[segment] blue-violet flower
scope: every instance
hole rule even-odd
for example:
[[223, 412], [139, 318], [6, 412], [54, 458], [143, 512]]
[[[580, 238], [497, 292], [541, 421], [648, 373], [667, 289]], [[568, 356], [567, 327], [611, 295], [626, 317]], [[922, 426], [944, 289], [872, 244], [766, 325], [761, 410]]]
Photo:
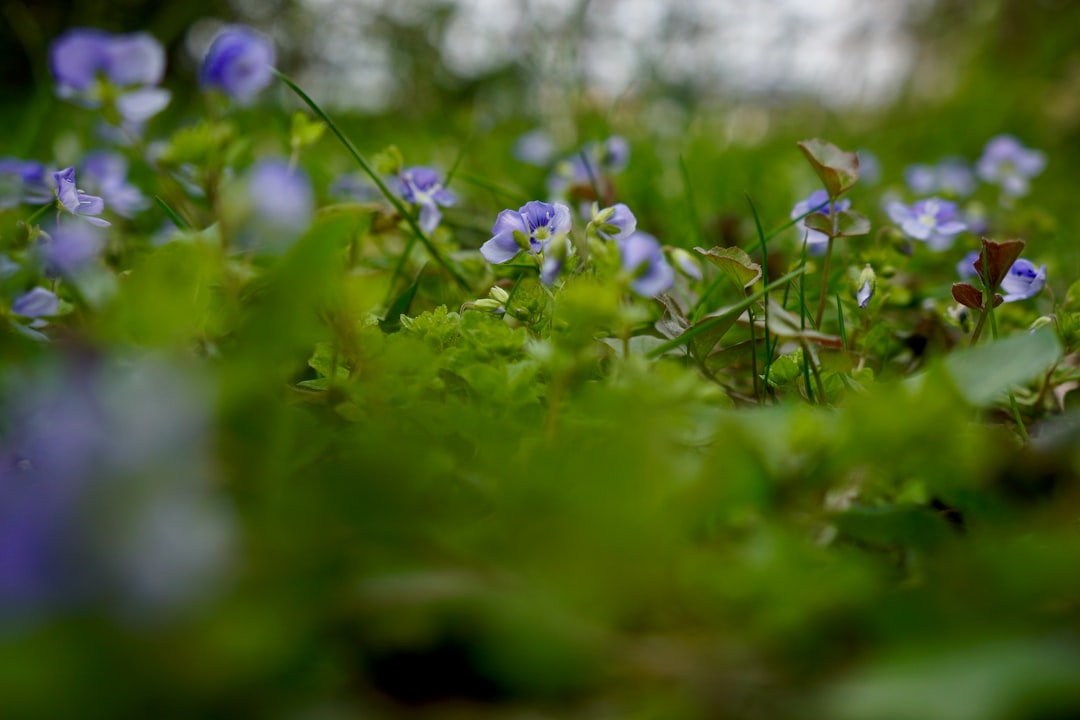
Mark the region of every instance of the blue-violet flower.
[[250, 104], [260, 92], [270, 84], [273, 79], [272, 69], [276, 58], [274, 46], [268, 37], [242, 24], [228, 27], [215, 37], [203, 61], [200, 72], [200, 84], [204, 89], [217, 88], [243, 105]]
[[1012, 197], [1018, 197], [1028, 194], [1030, 179], [1041, 173], [1046, 164], [1046, 157], [1044, 153], [1024, 147], [1016, 137], [1009, 135], [999, 135], [988, 142], [976, 166], [977, 174], [983, 181], [999, 185], [1005, 194]]
[[493, 237], [483, 244], [479, 251], [487, 261], [496, 264], [507, 262], [523, 250], [535, 255], [541, 252], [553, 238], [565, 236], [570, 232], [571, 220], [569, 208], [561, 203], [550, 204], [542, 201], [530, 201], [516, 211], [508, 209], [500, 212], [492, 229]]
[[402, 197], [408, 202], [420, 205], [419, 226], [424, 233], [432, 233], [440, 222], [442, 217], [439, 207], [453, 206], [457, 199], [453, 193], [443, 187], [442, 181], [436, 171], [428, 167], [419, 166], [405, 169], [401, 173], [399, 178]]
[[149, 207], [149, 201], [135, 185], [127, 182], [128, 160], [118, 153], [106, 151], [97, 151], [87, 155], [82, 164], [81, 178], [87, 187], [100, 195], [112, 211], [124, 217], [132, 217], [138, 212]]
[[[1027, 259], [1021, 258], [1015, 261], [1002, 281], [999, 288], [1002, 292], [1004, 302], [1012, 302], [1029, 299], [1039, 293], [1045, 284], [1046, 278], [1046, 265], [1037, 267]], [[971, 280], [978, 278], [978, 273], [975, 268], [975, 264], [979, 257], [981, 251], [973, 250], [966, 255], [957, 265], [957, 271], [962, 279]]]
[[98, 83], [100, 77], [122, 92], [114, 96], [115, 106], [123, 119], [133, 123], [141, 123], [161, 111], [171, 99], [169, 91], [157, 87], [163, 76], [166, 62], [164, 48], [154, 37], [144, 32], [122, 35], [115, 35], [94, 29], [74, 28], [55, 39], [49, 47], [49, 66], [56, 83], [56, 92], [58, 96], [88, 107], [100, 107], [106, 97]]
[[640, 296], [654, 298], [674, 286], [674, 271], [668, 263], [658, 240], [649, 233], [637, 232], [618, 243], [624, 272], [630, 276], [631, 289]]
[[955, 203], [935, 197], [917, 201], [911, 207], [899, 202], [890, 203], [887, 209], [890, 218], [900, 225], [902, 231], [911, 238], [925, 242], [932, 250], [939, 251], [946, 250], [952, 246], [956, 235], [968, 228], [961, 220]]
[[81, 217], [90, 223], [99, 227], [108, 227], [111, 223], [98, 217], [104, 210], [105, 206], [104, 201], [101, 197], [87, 194], [76, 187], [76, 179], [74, 167], [70, 167], [53, 173], [53, 178], [57, 185], [56, 193], [59, 201], [63, 208], [72, 214]]

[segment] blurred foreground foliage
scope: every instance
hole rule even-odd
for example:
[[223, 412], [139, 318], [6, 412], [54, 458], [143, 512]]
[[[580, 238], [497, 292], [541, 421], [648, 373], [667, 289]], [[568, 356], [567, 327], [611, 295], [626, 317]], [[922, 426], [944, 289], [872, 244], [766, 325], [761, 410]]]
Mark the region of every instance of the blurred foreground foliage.
[[[1079, 257], [1075, 167], [1080, 157], [1077, 109], [1045, 112], [1046, 88], [1074, 82], [1063, 76], [1027, 88], [1044, 66], [1019, 71], [996, 65], [971, 72], [957, 95], [868, 114], [756, 109], [724, 114], [629, 99], [612, 114], [586, 104], [574, 124], [583, 139], [623, 132], [635, 146], [634, 160], [614, 190], [671, 246], [735, 246], [758, 252], [748, 193], [769, 227], [779, 226], [815, 182], [793, 142], [816, 135], [875, 150], [885, 169], [883, 185], [900, 187], [902, 165], [956, 153], [973, 159], [987, 138], [1003, 129], [1020, 133], [1052, 159], [1032, 199], [995, 229], [1027, 239], [1030, 253], [1049, 266], [1053, 298], [1039, 297], [1038, 312], [1058, 321], [1028, 335], [1034, 311], [1002, 308], [1010, 337], [969, 350], [955, 349], [962, 334], [942, 321], [952, 270], [916, 254], [863, 325], [850, 297], [840, 301], [873, 358], [865, 366], [843, 352], [822, 353], [828, 402], [803, 402], [801, 345], [777, 360], [772, 381], [784, 401], [760, 408], [751, 403], [746, 322], [723, 355], [648, 354], [661, 341], [650, 332], [621, 343], [620, 294], [600, 283], [578, 282], [552, 308], [534, 275], [489, 269], [475, 254], [498, 210], [544, 193], [544, 171], [514, 161], [509, 148], [531, 118], [484, 127], [483, 101], [425, 118], [350, 118], [342, 124], [369, 155], [394, 142], [408, 157], [451, 165], [464, 145], [458, 186], [468, 197], [433, 240], [481, 297], [494, 281], [513, 289], [522, 324], [482, 313], [399, 227], [400, 218], [376, 203], [331, 203], [322, 188], [352, 165], [340, 146], [325, 138], [302, 156], [323, 205], [311, 229], [282, 256], [254, 259], [225, 255], [210, 203], [194, 198], [184, 212], [207, 221], [155, 245], [160, 207], [123, 226], [131, 243], [108, 248], [115, 292], [73, 287], [74, 312], [45, 346], [7, 328], [0, 338], [5, 408], [20, 405], [30, 369], [55, 372], [59, 408], [115, 365], [126, 378], [148, 357], [166, 364], [112, 407], [69, 428], [39, 399], [30, 403], [71, 435], [100, 419], [124, 457], [95, 460], [112, 475], [132, 475], [123, 495], [170, 475], [211, 476], [236, 528], [226, 572], [206, 595], [148, 614], [104, 597], [7, 618], [0, 626], [0, 717], [246, 716], [296, 718], [376, 717], [998, 719], [1075, 717], [1080, 711], [1080, 422], [1075, 406]], [[190, 374], [205, 426], [209, 470], [145, 446], [139, 429], [158, 422], [186, 438], [188, 420], [173, 413]], [[238, 112], [239, 159], [286, 150], [288, 115]], [[90, 144], [93, 117], [72, 113], [55, 146]], [[8, 209], [1, 218], [5, 248], [25, 243], [24, 217]], [[1017, 391], [1033, 440], [1021, 442], [1002, 398]], [[778, 276], [798, 259], [788, 237], [769, 249]], [[192, 522], [161, 547], [191, 546], [205, 529]], [[739, 117], [769, 124], [751, 143], [737, 132]], [[853, 200], [872, 214], [871, 191], [855, 186]], [[1056, 46], [1073, 32], [1041, 25]], [[18, 414], [4, 417], [5, 438], [20, 431]], [[879, 242], [875, 258], [908, 263]], [[659, 125], [654, 107], [671, 109], [672, 125]], [[650, 325], [670, 309], [650, 302]], [[124, 464], [142, 447], [149, 465]], [[17, 553], [1, 549], [0, 567]], [[720, 300], [740, 297], [725, 285]]]

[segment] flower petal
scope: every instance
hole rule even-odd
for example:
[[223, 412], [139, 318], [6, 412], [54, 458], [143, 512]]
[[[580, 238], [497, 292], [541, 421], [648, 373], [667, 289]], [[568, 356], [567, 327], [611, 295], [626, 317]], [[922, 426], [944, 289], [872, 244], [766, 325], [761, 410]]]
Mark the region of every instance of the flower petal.
[[499, 264], [507, 262], [516, 256], [520, 250], [513, 236], [513, 231], [508, 230], [497, 234], [482, 245], [479, 251], [487, 261], [494, 264]]

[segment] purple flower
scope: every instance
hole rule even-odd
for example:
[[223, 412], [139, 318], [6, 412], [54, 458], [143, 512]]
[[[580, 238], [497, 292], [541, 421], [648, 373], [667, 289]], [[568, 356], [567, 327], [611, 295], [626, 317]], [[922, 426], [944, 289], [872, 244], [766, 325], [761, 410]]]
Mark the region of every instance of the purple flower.
[[566, 236], [569, 232], [571, 225], [569, 208], [561, 203], [550, 204], [540, 201], [530, 201], [516, 211], [507, 209], [500, 213], [492, 229], [493, 236], [479, 249], [486, 261], [496, 264], [507, 262], [524, 249], [534, 255], [540, 253], [553, 238]]
[[866, 149], [858, 149], [857, 154], [859, 161], [859, 183], [871, 186], [876, 185], [881, 179], [882, 170], [880, 160], [876, 154]]
[[1020, 258], [1014, 262], [999, 287], [1004, 293], [1003, 298], [1005, 303], [1028, 299], [1039, 293], [1046, 281], [1046, 266], [1035, 267], [1033, 263], [1026, 259]]
[[[1046, 266], [1035, 267], [1033, 263], [1026, 259], [1022, 258], [1015, 261], [1002, 281], [999, 288], [1002, 292], [1004, 302], [1013, 302], [1028, 299], [1039, 293], [1045, 284], [1046, 278]], [[957, 271], [961, 278], [967, 280], [973, 280], [979, 277], [974, 265], [980, 255], [980, 251], [972, 250], [957, 264]]]
[[592, 222], [590, 223], [600, 237], [608, 241], [623, 241], [637, 230], [636, 217], [624, 203], [618, 203], [613, 206], [605, 209], [595, 211]]
[[37, 287], [15, 298], [12, 303], [11, 310], [16, 315], [37, 320], [43, 317], [55, 315], [59, 307], [59, 299], [53, 292], [41, 287]]
[[515, 158], [523, 162], [539, 167], [545, 167], [555, 154], [555, 145], [548, 133], [541, 129], [536, 129], [518, 137], [513, 146], [512, 152]]
[[540, 277], [543, 284], [550, 287], [555, 281], [562, 270], [566, 259], [570, 252], [570, 246], [568, 238], [563, 234], [553, 238], [546, 247]]
[[856, 296], [858, 304], [861, 309], [865, 309], [873, 295], [874, 289], [873, 284], [869, 281], [864, 281], [862, 285], [857, 292]]
[[966, 224], [960, 220], [955, 203], [935, 197], [917, 201], [910, 207], [898, 202], [893, 202], [888, 206], [887, 211], [891, 219], [900, 225], [902, 231], [911, 238], [925, 242], [932, 250], [941, 251], [950, 248], [955, 240], [955, 236], [967, 228]]
[[453, 205], [457, 199], [455, 195], [444, 188], [438, 174], [431, 168], [419, 166], [403, 170], [399, 178], [402, 196], [406, 201], [420, 206], [419, 224], [424, 233], [434, 232], [442, 217], [439, 206], [447, 207]]
[[[816, 190], [809, 195], [807, 199], [799, 202], [793, 206], [790, 216], [792, 220], [817, 211], [829, 217], [831, 211], [828, 192], [824, 190]], [[801, 228], [804, 234], [808, 253], [812, 255], [819, 255], [825, 252], [828, 245], [828, 236], [821, 232], [806, 227], [805, 218], [796, 224], [796, 228]], [[837, 201], [833, 206], [836, 211], [847, 211], [850, 207], [850, 200], [845, 198]]]
[[48, 183], [48, 174], [44, 165], [35, 161], [23, 161], [16, 158], [0, 158], [0, 209], [14, 207], [21, 203], [38, 204], [51, 201], [54, 197], [53, 192]]
[[861, 309], [865, 309], [873, 296], [876, 288], [876, 276], [871, 265], [867, 264], [861, 273], [859, 279], [860, 286], [856, 293], [856, 297], [858, 304]]
[[200, 84], [204, 89], [217, 88], [243, 105], [250, 104], [260, 92], [273, 81], [273, 66], [276, 60], [274, 46], [268, 37], [246, 26], [234, 25], [228, 27], [215, 37], [203, 61], [200, 72]]
[[912, 165], [905, 169], [905, 181], [913, 193], [920, 195], [931, 195], [935, 193], [942, 193], [956, 197], [967, 197], [974, 192], [976, 185], [974, 173], [966, 161], [957, 157], [947, 157], [934, 166], [920, 164]]
[[54, 277], [58, 275], [72, 276], [99, 258], [104, 248], [105, 243], [98, 232], [84, 224], [58, 226], [51, 234], [42, 233], [38, 248], [47, 275]]
[[600, 166], [603, 170], [609, 173], [619, 173], [627, 167], [630, 157], [630, 147], [628, 141], [621, 136], [615, 135], [605, 140], [599, 148], [597, 153]]
[[967, 280], [978, 278], [978, 273], [975, 268], [975, 264], [980, 255], [980, 250], [973, 250], [968, 253], [956, 266], [958, 274], [962, 279]]
[[0, 624], [10, 624], [37, 615], [100, 604], [124, 614], [152, 614], [180, 607], [210, 591], [223, 576], [232, 543], [232, 515], [214, 490], [207, 419], [198, 386], [177, 368], [130, 360], [122, 366], [54, 366], [30, 376], [12, 377], [0, 444], [5, 462], [0, 465]]
[[57, 197], [63, 208], [72, 214], [81, 217], [90, 223], [99, 227], [108, 227], [111, 223], [98, 217], [104, 210], [105, 206], [102, 197], [90, 195], [77, 188], [74, 166], [53, 173], [53, 178], [57, 185]]
[[345, 173], [334, 179], [328, 187], [328, 191], [331, 196], [338, 199], [357, 202], [372, 202], [382, 197], [376, 187], [368, 180], [366, 176], [359, 173]]
[[115, 105], [122, 118], [138, 124], [159, 112], [167, 105], [171, 97], [170, 92], [157, 87], [165, 71], [165, 54], [162, 45], [148, 33], [116, 35], [93, 29], [75, 28], [55, 39], [49, 47], [49, 66], [56, 83], [57, 95], [88, 107], [101, 107], [105, 95], [98, 86], [99, 76], [123, 92], [115, 96]]
[[314, 213], [314, 193], [309, 179], [302, 170], [290, 167], [285, 161], [278, 159], [259, 160], [248, 172], [246, 178], [246, 201], [249, 213], [248, 244], [273, 252], [280, 251], [310, 227]]
[[124, 217], [132, 217], [138, 212], [149, 207], [149, 201], [137, 187], [127, 182], [128, 162], [122, 155], [114, 152], [100, 151], [87, 155], [82, 165], [82, 177], [87, 187], [100, 194], [111, 210]]
[[1046, 157], [1044, 153], [1024, 147], [1016, 137], [1009, 135], [999, 135], [988, 142], [976, 166], [977, 174], [983, 181], [999, 185], [1005, 194], [1012, 197], [1019, 197], [1028, 194], [1030, 179], [1041, 173], [1046, 164]]
[[654, 298], [674, 286], [674, 272], [664, 256], [662, 248], [658, 240], [653, 236], [643, 232], [637, 232], [618, 243], [621, 256], [623, 269], [631, 278], [631, 289], [640, 296]]

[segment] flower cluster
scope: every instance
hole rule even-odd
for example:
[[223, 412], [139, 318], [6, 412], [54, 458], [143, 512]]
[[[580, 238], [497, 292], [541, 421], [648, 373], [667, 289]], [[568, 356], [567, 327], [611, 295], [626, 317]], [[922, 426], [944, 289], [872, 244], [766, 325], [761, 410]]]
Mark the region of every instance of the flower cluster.
[[1031, 179], [1041, 173], [1046, 164], [1045, 154], [1040, 151], [1027, 148], [1016, 138], [1010, 135], [1001, 135], [989, 140], [976, 166], [976, 172], [983, 181], [999, 185], [1006, 196], [1019, 197], [1028, 194]]
[[926, 196], [941, 194], [954, 197], [968, 197], [976, 190], [976, 177], [968, 163], [961, 157], [946, 157], [935, 165], [917, 164], [908, 166], [904, 172], [905, 181], [909, 189], [917, 195]]

